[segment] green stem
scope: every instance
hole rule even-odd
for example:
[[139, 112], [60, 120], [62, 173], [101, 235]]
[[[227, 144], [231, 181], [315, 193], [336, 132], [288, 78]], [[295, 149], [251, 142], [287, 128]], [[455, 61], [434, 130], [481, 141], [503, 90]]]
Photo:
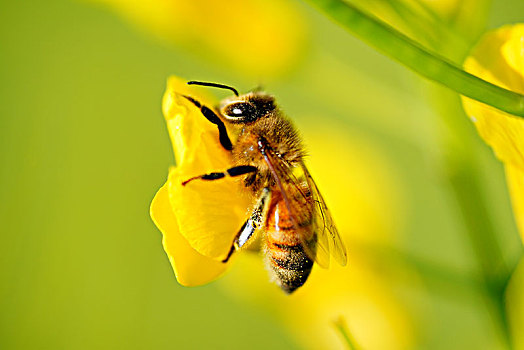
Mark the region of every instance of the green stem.
[[497, 237], [497, 230], [490, 218], [489, 211], [486, 205], [486, 201], [482, 194], [482, 188], [475, 174], [479, 168], [474, 161], [462, 157], [454, 160], [461, 164], [449, 164], [453, 172], [450, 176], [450, 181], [452, 189], [463, 216], [468, 236], [481, 269], [483, 294], [494, 324], [498, 325], [508, 349], [512, 347], [511, 334], [504, 305], [506, 284], [510, 274], [510, 270], [506, 264]]
[[499, 87], [466, 72], [444, 58], [426, 49], [392, 27], [358, 9], [354, 6], [341, 0], [308, 0], [322, 10], [332, 19], [349, 31], [375, 48], [421, 75], [429, 79], [444, 85], [453, 90], [463, 95], [492, 106], [506, 112], [524, 118], [524, 96], [509, 90]]
[[460, 103], [453, 92], [435, 86], [433, 97], [438, 97], [435, 102], [435, 107], [447, 127], [443, 130], [452, 130], [453, 132], [442, 131], [443, 149], [447, 150], [444, 159], [451, 191], [463, 218], [464, 230], [480, 269], [480, 282], [478, 286], [492, 321], [500, 332], [507, 348], [512, 348], [512, 338], [505, 307], [505, 289], [514, 267], [508, 265], [498, 239], [500, 229], [494, 222], [489, 203], [479, 176], [482, 168], [477, 157], [478, 139], [474, 130], [466, 118], [461, 118]]
[[360, 349], [357, 345], [354, 339], [348, 329], [345, 320], [341, 315], [338, 319], [333, 322], [334, 325], [341, 335], [345, 342], [349, 350], [356, 350]]

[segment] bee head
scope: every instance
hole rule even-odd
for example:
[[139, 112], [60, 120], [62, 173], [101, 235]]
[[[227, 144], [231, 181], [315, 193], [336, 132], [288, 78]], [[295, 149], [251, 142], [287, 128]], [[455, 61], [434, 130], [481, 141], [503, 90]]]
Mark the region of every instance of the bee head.
[[220, 106], [220, 113], [227, 120], [233, 123], [250, 123], [268, 115], [276, 109], [275, 101], [273, 97], [263, 92], [252, 92], [247, 94], [224, 100]]
[[276, 109], [275, 101], [273, 97], [261, 91], [254, 91], [240, 96], [238, 92], [235, 88], [227, 85], [208, 82], [190, 81], [186, 84], [192, 85], [196, 85], [212, 87], [231, 90], [235, 95], [234, 97], [228, 98], [222, 101], [220, 105], [220, 114], [228, 121], [232, 123], [244, 124], [253, 122], [267, 115]]

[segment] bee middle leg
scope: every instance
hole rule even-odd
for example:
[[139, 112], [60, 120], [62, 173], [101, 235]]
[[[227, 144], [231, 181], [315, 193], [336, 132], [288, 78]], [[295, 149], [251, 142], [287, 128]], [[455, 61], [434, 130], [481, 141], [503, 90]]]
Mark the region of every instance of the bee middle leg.
[[213, 110], [206, 106], [201, 104], [200, 102], [189, 96], [183, 95], [182, 96], [192, 103], [198, 108], [199, 108], [204, 117], [214, 124], [217, 125], [219, 133], [219, 140], [223, 148], [229, 151], [231, 151], [233, 147], [231, 141], [229, 137], [224, 123]]
[[183, 187], [188, 183], [194, 180], [200, 179], [201, 180], [217, 180], [223, 178], [227, 176], [233, 177], [256, 172], [257, 168], [253, 166], [247, 165], [240, 165], [242, 166], [237, 166], [230, 168], [223, 172], [214, 172], [202, 175], [196, 176], [182, 182]]

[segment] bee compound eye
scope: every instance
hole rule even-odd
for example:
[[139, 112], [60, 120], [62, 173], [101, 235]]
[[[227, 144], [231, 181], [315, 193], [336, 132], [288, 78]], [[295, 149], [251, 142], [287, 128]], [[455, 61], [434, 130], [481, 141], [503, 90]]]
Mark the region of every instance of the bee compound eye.
[[241, 121], [253, 121], [256, 117], [256, 109], [251, 103], [247, 102], [239, 102], [226, 106], [224, 111], [224, 115], [229, 119]]

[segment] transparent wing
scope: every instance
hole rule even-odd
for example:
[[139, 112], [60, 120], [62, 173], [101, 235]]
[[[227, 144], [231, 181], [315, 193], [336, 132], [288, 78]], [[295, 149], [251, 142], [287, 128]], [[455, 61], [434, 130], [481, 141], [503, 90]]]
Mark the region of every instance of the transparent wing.
[[327, 207], [314, 181], [303, 163], [298, 166], [292, 167], [281, 158], [275, 155], [272, 149], [264, 149], [264, 156], [276, 183], [280, 190], [304, 249], [308, 256], [322, 267], [328, 268], [331, 254], [340, 265], [345, 266], [347, 261], [347, 255], [346, 250]]
[[341, 266], [345, 266], [347, 262], [347, 251], [335, 225], [334, 221], [324, 200], [319, 191], [317, 186], [306, 167], [302, 162], [301, 166], [307, 180], [311, 194], [311, 200], [315, 203], [314, 215], [313, 219], [314, 223], [317, 240], [317, 251], [316, 255], [323, 254], [331, 254]]

